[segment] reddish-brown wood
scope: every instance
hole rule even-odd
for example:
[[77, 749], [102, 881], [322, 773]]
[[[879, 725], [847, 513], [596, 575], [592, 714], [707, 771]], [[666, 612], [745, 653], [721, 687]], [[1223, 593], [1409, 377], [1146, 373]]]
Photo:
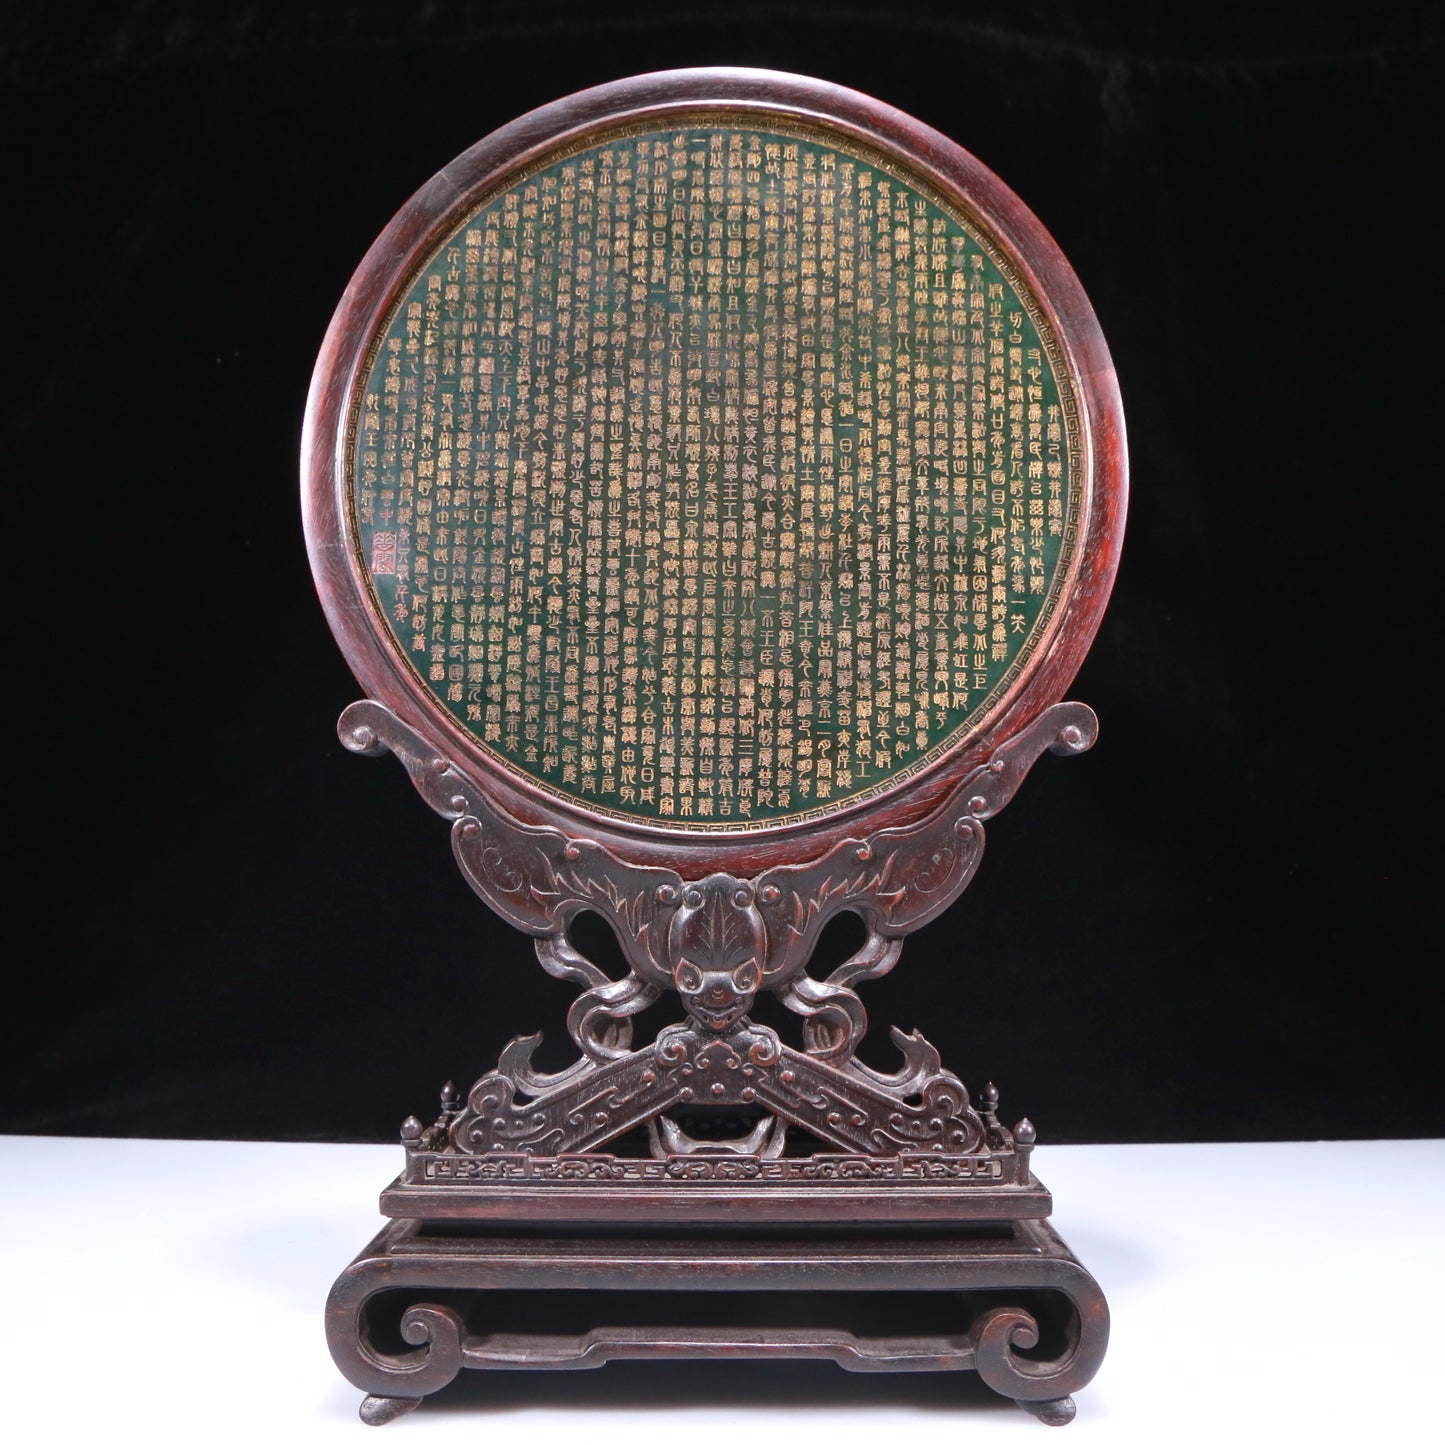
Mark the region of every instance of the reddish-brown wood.
[[[1008, 802], [1042, 752], [1079, 753], [1093, 744], [1098, 724], [1088, 707], [1060, 701], [1096, 632], [1117, 567], [1127, 493], [1123, 424], [1109, 356], [1081, 286], [1043, 227], [998, 179], [952, 142], [885, 105], [823, 82], [755, 70], [677, 71], [606, 85], [533, 112], [477, 144], [411, 199], [362, 262], [333, 320], [313, 381], [302, 451], [306, 534], [319, 594], [348, 661], [370, 696], [343, 714], [340, 737], [353, 752], [394, 752], [431, 808], [452, 822], [453, 850], [469, 883], [505, 919], [534, 937], [541, 966], [582, 989], [566, 1020], [580, 1058], [554, 1075], [532, 1068], [536, 1038], [514, 1040], [464, 1098], [448, 1084], [436, 1122], [405, 1120], [406, 1171], [382, 1196], [391, 1224], [336, 1283], [327, 1322], [333, 1353], [346, 1376], [369, 1392], [362, 1418], [383, 1424], [466, 1368], [587, 1368], [617, 1357], [830, 1358], [850, 1369], [976, 1369], [989, 1384], [1055, 1425], [1072, 1417], [1070, 1393], [1093, 1375], [1107, 1344], [1108, 1314], [1098, 1287], [1043, 1221], [1051, 1199], [1032, 1174], [1033, 1125], [1003, 1126], [991, 1085], [977, 1107], [925, 1038], [893, 1031], [902, 1066], [884, 1074], [855, 1057], [868, 1020], [855, 986], [891, 970], [907, 934], [943, 911], [967, 887], [982, 854], [985, 823]], [[880, 795], [809, 822], [700, 832], [620, 819], [543, 791], [501, 766], [423, 689], [373, 609], [347, 531], [348, 418], [365, 365], [390, 307], [434, 246], [479, 200], [555, 150], [626, 123], [667, 121], [693, 112], [808, 123], [883, 152], [974, 217], [1002, 247], [1057, 338], [1079, 409], [1080, 540], [1051, 630], [1000, 705], [939, 761]], [[959, 1317], [940, 1334], [871, 1335], [828, 1328], [689, 1323], [617, 1324], [563, 1335], [474, 1329], [498, 1289], [959, 1291]], [[571, 947], [567, 925], [586, 908], [612, 924], [629, 969], [613, 979]], [[844, 908], [863, 917], [866, 942], [823, 980], [806, 970], [824, 924]], [[631, 1018], [671, 991], [686, 1016], [634, 1049]], [[802, 1018], [802, 1049], [749, 1016], [762, 989]], [[751, 1130], [727, 1140], [693, 1137], [681, 1112], [743, 1115]], [[1058, 1326], [1046, 1358], [1018, 1354], [1040, 1340], [1039, 1301]], [[378, 1345], [390, 1319], [409, 1350]], [[643, 1160], [618, 1148], [645, 1131]]]
[[[360, 1411], [366, 1422], [379, 1425], [406, 1413], [465, 1369], [588, 1369], [616, 1359], [825, 1359], [852, 1371], [976, 1371], [990, 1387], [1050, 1424], [1066, 1424], [1075, 1414], [1071, 1392], [1089, 1383], [1102, 1362], [1109, 1336], [1109, 1312], [1097, 1284], [1046, 1221], [1028, 1219], [996, 1231], [927, 1239], [775, 1237], [763, 1242], [705, 1235], [561, 1240], [511, 1235], [454, 1235], [424, 1231], [414, 1220], [389, 1223], [336, 1281], [327, 1308], [327, 1337], [337, 1366], [352, 1384], [368, 1393]], [[884, 1332], [870, 1308], [862, 1329], [779, 1324], [765, 1292], [786, 1292], [789, 1301], [867, 1291], [935, 1297], [940, 1316], [932, 1330], [909, 1317], [905, 1333]], [[599, 1322], [584, 1328], [565, 1310], [550, 1332], [517, 1331], [494, 1298], [513, 1289], [598, 1292], [593, 1312]], [[652, 1323], [606, 1324], [610, 1302], [630, 1322], [649, 1296], [657, 1302]], [[697, 1323], [674, 1324], [667, 1297], [693, 1296]], [[368, 1323], [368, 1307], [389, 1296], [389, 1330]], [[435, 1297], [443, 1284], [452, 1291], [443, 1305]]]

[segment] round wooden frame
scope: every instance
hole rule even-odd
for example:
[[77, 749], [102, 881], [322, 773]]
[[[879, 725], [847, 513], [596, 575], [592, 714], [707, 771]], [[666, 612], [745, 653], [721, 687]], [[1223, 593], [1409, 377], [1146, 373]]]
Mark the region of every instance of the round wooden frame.
[[[662, 72], [602, 85], [540, 108], [492, 133], [438, 173], [409, 200], [366, 254], [332, 319], [313, 376], [302, 443], [303, 512], [309, 556], [323, 607], [348, 663], [366, 691], [476, 779], [494, 801], [518, 820], [596, 837], [619, 858], [641, 864], [664, 863], [692, 876], [722, 866], [737, 874], [824, 851], [846, 838], [864, 837], [921, 819], [967, 773], [1064, 695], [1087, 654], [1111, 591], [1120, 552], [1128, 492], [1124, 423], [1113, 366], [1094, 313], [1072, 269], [1043, 226], [1008, 187], [956, 143], [891, 107], [828, 82], [761, 70], [720, 68]], [[997, 240], [1038, 302], [1061, 348], [1079, 408], [1081, 510], [1072, 583], [1045, 642], [983, 725], [926, 768], [880, 796], [862, 799], [822, 818], [740, 831], [687, 831], [659, 822], [626, 821], [545, 792], [504, 768], [420, 686], [398, 655], [384, 621], [375, 616], [347, 532], [348, 415], [372, 344], [415, 265], [488, 192], [561, 145], [581, 144], [598, 131], [706, 109], [809, 124], [883, 151], [975, 217]]]

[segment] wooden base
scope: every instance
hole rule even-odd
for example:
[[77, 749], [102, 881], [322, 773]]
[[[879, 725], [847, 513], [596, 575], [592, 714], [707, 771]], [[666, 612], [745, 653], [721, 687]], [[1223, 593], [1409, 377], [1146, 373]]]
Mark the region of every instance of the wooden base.
[[1045, 1220], [1026, 1219], [931, 1230], [836, 1232], [739, 1229], [566, 1232], [411, 1220], [392, 1220], [336, 1281], [327, 1307], [328, 1341], [338, 1368], [366, 1394], [361, 1419], [378, 1425], [407, 1412], [466, 1369], [546, 1370], [595, 1368], [615, 1359], [825, 1359], [852, 1371], [976, 1371], [988, 1386], [1051, 1424], [1065, 1424], [1075, 1413], [1071, 1393], [1089, 1382], [1103, 1359], [1109, 1330], [1107, 1305], [1097, 1284]]
[[[453, 822], [454, 851], [469, 881], [501, 916], [533, 935], [544, 970], [583, 989], [566, 1016], [577, 1059], [555, 1073], [534, 1066], [540, 1034], [514, 1038], [465, 1095], [446, 1083], [433, 1124], [413, 1114], [400, 1125], [406, 1167], [381, 1198], [391, 1222], [336, 1283], [327, 1312], [330, 1346], [341, 1372], [367, 1394], [362, 1419], [384, 1424], [467, 1369], [587, 1369], [618, 1359], [823, 1359], [854, 1371], [976, 1371], [986, 1385], [1055, 1425], [1073, 1417], [1072, 1392], [1093, 1377], [1106, 1347], [1109, 1315], [1099, 1288], [1046, 1223], [1052, 1199], [1032, 1173], [1033, 1123], [1003, 1124], [992, 1083], [974, 1101], [922, 1033], [890, 1029], [898, 1064], [886, 1072], [856, 1057], [869, 1023], [857, 986], [891, 972], [908, 933], [933, 918], [966, 887], [981, 856], [985, 827], [1044, 751], [1074, 754], [1092, 745], [1098, 720], [1079, 703], [1050, 706], [1001, 740], [986, 761], [960, 753], [953, 778], [855, 832], [811, 836], [801, 854], [786, 838], [701, 855], [689, 877], [674, 869], [687, 850], [643, 851], [592, 817], [585, 834], [534, 799], [516, 816], [437, 743], [377, 701], [348, 708], [339, 731], [355, 752], [395, 751], [430, 806]], [[600, 913], [626, 954], [627, 976], [611, 976], [573, 947], [566, 929], [581, 910]], [[824, 926], [843, 909], [863, 918], [865, 942], [823, 979], [806, 972]], [[634, 1047], [632, 1019], [671, 991], [685, 1015]], [[761, 989], [803, 1021], [793, 1041], [751, 1014]]]

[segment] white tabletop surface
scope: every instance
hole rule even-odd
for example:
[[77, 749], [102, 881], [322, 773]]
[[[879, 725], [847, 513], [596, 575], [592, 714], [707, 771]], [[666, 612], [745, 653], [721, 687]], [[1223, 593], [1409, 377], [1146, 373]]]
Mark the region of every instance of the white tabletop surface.
[[330, 1440], [584, 1440], [591, 1445], [687, 1438], [688, 1445], [783, 1427], [795, 1441], [976, 1445], [1003, 1439], [1127, 1442], [1445, 1441], [1445, 1141], [1040, 1147], [1034, 1165], [1055, 1196], [1055, 1225], [1103, 1286], [1113, 1314], [1109, 1354], [1063, 1436], [981, 1389], [972, 1375], [848, 1376], [831, 1365], [633, 1364], [576, 1374], [470, 1375], [376, 1436], [355, 1415], [360, 1395], [336, 1373], [323, 1339], [322, 1308], [333, 1278], [379, 1227], [375, 1196], [400, 1165], [400, 1147], [0, 1137], [0, 1199], [4, 1214], [0, 1348], [6, 1379], [0, 1437], [16, 1442]]

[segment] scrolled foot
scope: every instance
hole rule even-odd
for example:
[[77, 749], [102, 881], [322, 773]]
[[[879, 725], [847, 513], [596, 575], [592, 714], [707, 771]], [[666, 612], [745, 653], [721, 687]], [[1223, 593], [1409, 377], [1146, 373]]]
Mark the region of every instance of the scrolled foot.
[[1049, 1426], [1065, 1426], [1074, 1419], [1076, 1412], [1076, 1405], [1071, 1395], [1052, 1400], [1020, 1400], [1016, 1402], [1021, 1408], [1032, 1414]]
[[380, 1426], [411, 1412], [421, 1403], [420, 1397], [391, 1397], [368, 1394], [359, 1405], [359, 1414], [362, 1421], [368, 1425]]

